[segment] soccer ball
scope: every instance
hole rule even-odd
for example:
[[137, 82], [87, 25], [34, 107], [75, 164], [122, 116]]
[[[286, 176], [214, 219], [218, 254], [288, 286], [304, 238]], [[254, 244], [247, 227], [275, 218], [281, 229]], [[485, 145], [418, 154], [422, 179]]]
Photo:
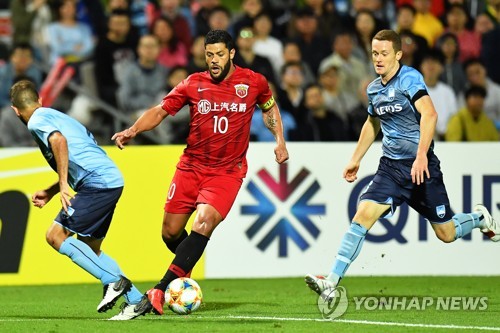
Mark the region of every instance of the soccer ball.
[[202, 292], [200, 287], [196, 281], [190, 278], [184, 277], [173, 280], [167, 287], [165, 294], [165, 301], [169, 308], [174, 312], [181, 315], [186, 315], [197, 310], [200, 306], [202, 301]]

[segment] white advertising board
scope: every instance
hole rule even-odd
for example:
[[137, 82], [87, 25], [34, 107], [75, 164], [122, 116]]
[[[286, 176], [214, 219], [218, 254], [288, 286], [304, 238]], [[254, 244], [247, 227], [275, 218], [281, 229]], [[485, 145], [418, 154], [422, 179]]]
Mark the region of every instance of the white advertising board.
[[[354, 149], [356, 143], [289, 143], [290, 161], [281, 167], [274, 161], [273, 144], [252, 143], [248, 153], [249, 171], [230, 214], [213, 234], [206, 251], [205, 277], [210, 278], [302, 276], [306, 273], [324, 274], [329, 272], [342, 238], [354, 214], [359, 194], [376, 171], [381, 153], [381, 143], [375, 143], [363, 159], [356, 183], [347, 183], [342, 177], [342, 172]], [[500, 266], [496, 255], [499, 251], [500, 244], [485, 240], [479, 230], [473, 230], [470, 239], [461, 239], [447, 245], [437, 239], [429, 223], [407, 206], [401, 206], [392, 218], [378, 221], [370, 231], [359, 256], [349, 269], [349, 275], [500, 275]], [[440, 161], [452, 208], [456, 212], [470, 212], [474, 204], [483, 202], [490, 209], [494, 217], [500, 218], [500, 143], [445, 143], [437, 142], [435, 150]]]

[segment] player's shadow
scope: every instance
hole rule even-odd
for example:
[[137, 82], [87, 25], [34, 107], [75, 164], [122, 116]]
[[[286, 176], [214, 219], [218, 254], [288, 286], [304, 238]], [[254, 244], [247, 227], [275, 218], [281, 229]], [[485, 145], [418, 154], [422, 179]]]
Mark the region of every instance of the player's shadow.
[[247, 305], [251, 304], [260, 305], [269, 305], [269, 303], [265, 303], [253, 302], [252, 303], [244, 302], [239, 303], [237, 302], [209, 302], [207, 303], [202, 303], [201, 308], [200, 306], [200, 311], [207, 312], [214, 311], [218, 311], [226, 309], [237, 308], [243, 305], [247, 306]]

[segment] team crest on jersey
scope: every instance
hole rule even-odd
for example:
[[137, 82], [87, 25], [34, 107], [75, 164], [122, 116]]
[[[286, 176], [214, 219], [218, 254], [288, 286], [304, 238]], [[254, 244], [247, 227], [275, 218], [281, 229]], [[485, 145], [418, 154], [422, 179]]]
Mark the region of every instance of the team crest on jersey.
[[388, 97], [389, 101], [393, 101], [395, 97], [395, 89], [392, 87], [390, 87], [388, 91]]
[[446, 209], [444, 205], [441, 205], [436, 207], [436, 213], [439, 218], [443, 218], [445, 216], [446, 210]]
[[248, 90], [249, 86], [244, 84], [238, 84], [234, 86], [236, 91], [236, 95], [242, 98], [246, 97], [248, 93]]

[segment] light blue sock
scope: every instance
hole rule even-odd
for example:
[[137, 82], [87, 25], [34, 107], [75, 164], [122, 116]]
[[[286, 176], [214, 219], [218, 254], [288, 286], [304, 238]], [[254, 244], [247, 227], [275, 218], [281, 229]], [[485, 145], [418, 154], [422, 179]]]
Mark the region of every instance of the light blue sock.
[[68, 237], [62, 244], [58, 252], [69, 257], [73, 262], [98, 279], [105, 285], [118, 281], [119, 277], [109, 266], [102, 262], [87, 244], [73, 237]]
[[337, 285], [341, 278], [343, 278], [350, 264], [355, 260], [359, 253], [361, 249], [366, 235], [368, 230], [364, 227], [356, 222], [352, 222], [349, 229], [344, 236], [334, 264], [331, 272], [328, 277], [328, 279], [333, 280]]
[[469, 214], [461, 213], [455, 214], [452, 219], [455, 225], [455, 229], [456, 233], [455, 238], [456, 239], [460, 238], [470, 233], [472, 229], [480, 227], [484, 227], [484, 219], [481, 219], [482, 215], [474, 212]]
[[[115, 273], [120, 275], [125, 276], [119, 266], [117, 262], [112, 258], [103, 252], [101, 251], [99, 257], [103, 263], [105, 263], [108, 267], [112, 268]], [[138, 289], [133, 285], [132, 286], [131, 290], [124, 295], [125, 298], [128, 304], [137, 304], [141, 301], [142, 295]]]

